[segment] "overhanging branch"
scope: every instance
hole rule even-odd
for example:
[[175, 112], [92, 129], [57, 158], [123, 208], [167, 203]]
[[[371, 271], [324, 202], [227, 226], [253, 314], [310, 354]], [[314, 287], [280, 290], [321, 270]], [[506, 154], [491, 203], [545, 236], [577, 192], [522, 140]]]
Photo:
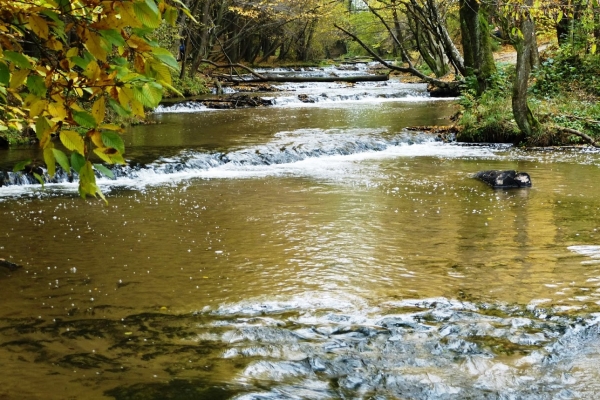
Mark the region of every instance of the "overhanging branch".
[[418, 77], [424, 81], [442, 89], [458, 89], [459, 86], [465, 82], [462, 81], [456, 81], [448, 82], [427, 76], [415, 68], [410, 63], [408, 67], [401, 67], [390, 63], [382, 58], [354, 34], [334, 23], [334, 27], [335, 27], [353, 39], [375, 59], [387, 68], [391, 70], [407, 73]]

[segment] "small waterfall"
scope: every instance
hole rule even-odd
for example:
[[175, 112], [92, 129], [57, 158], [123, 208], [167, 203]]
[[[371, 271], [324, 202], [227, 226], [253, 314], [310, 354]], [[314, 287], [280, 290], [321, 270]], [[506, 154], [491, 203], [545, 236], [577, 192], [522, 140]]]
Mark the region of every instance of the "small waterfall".
[[[407, 146], [419, 143], [429, 143], [439, 140], [428, 135], [410, 132], [405, 132], [389, 138], [382, 137], [381, 132], [355, 132], [351, 135], [346, 131], [299, 130], [292, 132], [280, 132], [270, 143], [236, 150], [225, 153], [186, 150], [173, 157], [159, 159], [151, 163], [143, 165], [134, 162], [124, 166], [110, 166], [115, 178], [112, 182], [118, 185], [120, 180], [134, 180], [150, 174], [154, 176], [207, 171], [224, 167], [241, 170], [249, 167], [281, 165], [291, 164], [306, 160], [334, 156], [345, 156], [373, 152], [381, 152], [396, 146]], [[20, 172], [8, 172], [0, 171], [0, 186], [40, 185], [32, 174]], [[77, 180], [77, 173], [68, 174], [58, 167], [55, 175], [52, 179], [42, 167], [39, 171], [46, 183], [53, 184], [71, 183]], [[103, 178], [103, 175], [97, 172], [97, 178]]]

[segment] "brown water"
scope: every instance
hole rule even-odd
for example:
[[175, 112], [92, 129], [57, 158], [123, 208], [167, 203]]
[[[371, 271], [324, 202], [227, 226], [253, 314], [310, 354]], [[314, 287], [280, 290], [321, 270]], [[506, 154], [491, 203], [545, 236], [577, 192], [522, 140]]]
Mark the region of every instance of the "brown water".
[[[160, 154], [169, 156], [143, 172], [106, 187], [110, 204], [78, 199], [71, 185], [49, 185], [44, 193], [31, 187], [7, 188], [0, 204], [0, 256], [24, 266], [15, 272], [0, 268], [3, 305], [0, 322], [0, 398], [239, 399], [310, 398], [594, 398], [599, 377], [596, 322], [600, 298], [600, 218], [600, 155], [578, 151], [549, 152], [443, 144], [401, 130], [406, 125], [438, 124], [453, 112], [452, 103], [388, 103], [158, 115], [161, 124], [135, 128], [127, 137], [131, 157], [147, 163]], [[493, 190], [470, 176], [482, 169], [515, 169], [531, 173], [532, 189]], [[219, 152], [234, 161], [208, 168], [192, 168], [189, 159]], [[289, 164], [278, 158], [284, 147], [309, 149], [312, 156]], [[369, 149], [348, 148], [354, 142], [365, 142]], [[179, 166], [166, 175], [160, 168], [170, 164]]]

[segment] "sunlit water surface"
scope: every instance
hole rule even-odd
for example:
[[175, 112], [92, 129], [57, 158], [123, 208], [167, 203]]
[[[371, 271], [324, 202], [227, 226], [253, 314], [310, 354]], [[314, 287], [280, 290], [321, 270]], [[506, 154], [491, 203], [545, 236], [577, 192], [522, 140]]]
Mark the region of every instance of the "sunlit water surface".
[[[456, 107], [449, 101], [431, 101], [411, 88], [368, 87], [370, 95], [302, 105], [289, 100], [296, 94], [275, 94], [287, 100], [271, 108], [227, 111], [163, 112], [154, 116], [160, 124], [134, 128], [125, 136], [133, 168], [125, 169], [115, 181], [100, 179], [110, 204], [78, 199], [74, 183], [0, 186], [0, 257], [24, 266], [13, 272], [0, 268], [3, 303], [0, 318], [0, 398], [234, 399], [445, 398], [596, 398], [600, 390], [600, 345], [598, 326], [600, 295], [600, 155], [579, 150], [549, 151], [445, 144], [428, 135], [403, 130], [405, 126], [446, 124]], [[474, 172], [486, 169], [515, 169], [530, 173], [532, 189], [494, 190], [471, 177]], [[310, 95], [349, 88], [305, 86]], [[31, 150], [0, 153], [5, 164]], [[408, 92], [391, 100], [376, 91]]]

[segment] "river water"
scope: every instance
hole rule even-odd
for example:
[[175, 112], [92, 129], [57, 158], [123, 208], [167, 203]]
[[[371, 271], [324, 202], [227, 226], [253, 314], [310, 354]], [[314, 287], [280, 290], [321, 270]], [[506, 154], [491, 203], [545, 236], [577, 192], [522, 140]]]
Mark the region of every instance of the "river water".
[[[411, 125], [444, 125], [457, 108], [452, 101], [428, 99], [423, 86], [390, 82], [381, 84], [304, 84], [271, 94], [274, 106], [254, 109], [210, 110], [191, 104], [162, 108], [153, 117], [158, 124], [132, 128], [125, 136], [130, 166], [116, 171], [117, 179], [99, 179], [110, 204], [78, 198], [75, 184], [64, 181], [40, 187], [11, 176], [13, 184], [0, 187], [0, 257], [24, 266], [14, 272], [0, 266], [1, 307], [0, 317], [0, 399], [333, 399], [596, 398], [600, 390], [600, 234], [600, 154], [579, 149], [549, 150], [443, 143], [431, 135], [404, 129]], [[531, 174], [533, 188], [497, 191], [472, 178], [475, 172], [488, 169], [516, 169]], [[33, 151], [26, 149], [0, 152], [4, 167]], [[312, 103], [299, 102], [297, 94], [306, 94]]]

